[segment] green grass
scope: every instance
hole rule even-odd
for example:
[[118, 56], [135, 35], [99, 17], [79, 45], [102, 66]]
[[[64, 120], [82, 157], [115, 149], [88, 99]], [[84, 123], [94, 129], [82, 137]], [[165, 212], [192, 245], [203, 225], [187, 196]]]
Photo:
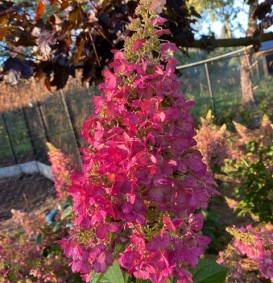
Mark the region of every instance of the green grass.
[[28, 156], [32, 154], [32, 147], [29, 139], [27, 130], [26, 126], [23, 122], [22, 118], [19, 113], [13, 112], [5, 113], [5, 118], [8, 128], [9, 132], [8, 134], [4, 125], [3, 119], [1, 117], [0, 124], [0, 155], [1, 163], [3, 162], [5, 165], [6, 160], [13, 160], [13, 155], [11, 146], [11, 142], [14, 151], [19, 161], [21, 157]]

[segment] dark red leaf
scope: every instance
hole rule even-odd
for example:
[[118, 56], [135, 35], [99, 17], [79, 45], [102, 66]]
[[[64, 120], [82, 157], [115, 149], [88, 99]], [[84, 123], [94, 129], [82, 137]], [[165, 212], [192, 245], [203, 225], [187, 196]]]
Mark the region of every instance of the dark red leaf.
[[58, 0], [50, 0], [50, 5], [53, 6], [57, 1]]
[[11, 75], [12, 79], [13, 77], [12, 84], [16, 84], [20, 81], [21, 77], [23, 79], [28, 79], [33, 76], [33, 70], [35, 66], [35, 62], [28, 60], [21, 60], [18, 58], [12, 58], [10, 57], [4, 62], [3, 71], [2, 73], [5, 74]]
[[8, 33], [8, 29], [6, 25], [4, 24], [6, 23], [1, 23], [0, 26], [0, 40], [2, 40]]
[[266, 1], [264, 2], [263, 2], [257, 6], [256, 10], [254, 12], [253, 17], [255, 18], [259, 18], [257, 19], [262, 20], [267, 14], [271, 13], [272, 9], [271, 6], [273, 3], [269, 3], [272, 1]]
[[64, 88], [68, 80], [70, 74], [70, 70], [68, 66], [54, 65], [53, 76], [53, 80], [49, 82], [51, 86], [55, 86], [57, 89], [58, 90]]
[[38, 21], [44, 14], [46, 6], [43, 2], [44, 1], [38, 0], [37, 2], [36, 17], [36, 21]]

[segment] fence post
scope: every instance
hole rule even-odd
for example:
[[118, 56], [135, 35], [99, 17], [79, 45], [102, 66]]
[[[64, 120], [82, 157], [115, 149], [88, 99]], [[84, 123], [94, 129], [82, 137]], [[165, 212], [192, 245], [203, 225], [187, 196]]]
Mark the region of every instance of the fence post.
[[264, 76], [267, 77], [269, 76], [268, 68], [267, 64], [266, 55], [262, 55], [262, 62], [263, 66]]
[[211, 102], [213, 112], [215, 113], [215, 106], [213, 94], [211, 84], [210, 76], [209, 74], [207, 62], [203, 65], [205, 65], [205, 68], [207, 80], [209, 91]]
[[50, 141], [47, 129], [45, 117], [43, 111], [39, 102], [37, 102], [37, 105], [38, 111], [42, 124], [45, 135], [46, 141], [49, 142], [50, 142]]
[[24, 119], [25, 124], [27, 129], [28, 134], [32, 149], [32, 150], [33, 153], [36, 161], [37, 157], [37, 153], [36, 148], [34, 144], [34, 142], [31, 131], [30, 126], [28, 121], [27, 116], [25, 112], [24, 108], [21, 108]]
[[71, 118], [71, 114], [68, 107], [64, 94], [62, 90], [60, 90], [61, 97], [65, 112], [65, 113], [67, 117], [70, 128], [73, 134], [74, 139], [77, 146], [78, 160], [80, 163], [81, 161], [80, 154], [79, 150], [81, 146], [80, 145], [78, 136], [75, 128], [72, 122]]
[[2, 119], [4, 124], [5, 130], [7, 134], [9, 144], [14, 158], [15, 163], [18, 164], [18, 158], [17, 158], [15, 150], [13, 144], [9, 129], [7, 123], [4, 113], [2, 115]]

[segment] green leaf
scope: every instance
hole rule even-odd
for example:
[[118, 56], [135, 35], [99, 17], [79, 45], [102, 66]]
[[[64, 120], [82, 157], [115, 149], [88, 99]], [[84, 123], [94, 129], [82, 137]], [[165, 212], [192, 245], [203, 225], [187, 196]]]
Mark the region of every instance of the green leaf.
[[62, 212], [61, 216], [61, 220], [63, 220], [70, 216], [72, 212], [72, 206], [69, 206]]
[[[135, 279], [136, 281], [134, 282], [139, 283], [151, 283], [151, 281], [149, 280]], [[172, 283], [175, 281], [171, 281], [170, 279], [167, 279], [166, 283]]]
[[105, 277], [112, 283], [125, 283], [123, 275], [119, 265], [118, 265], [117, 261], [114, 261], [113, 265], [109, 267], [107, 271], [106, 272]]
[[42, 234], [38, 234], [36, 238], [37, 243], [40, 245], [42, 245], [44, 239], [44, 235]]
[[105, 272], [104, 274], [98, 273], [93, 272], [92, 275], [92, 277], [90, 283], [111, 283], [105, 276]]
[[114, 261], [113, 265], [108, 268], [106, 272], [102, 274], [96, 273], [95, 272], [92, 274], [92, 278], [90, 282], [91, 283], [125, 283], [125, 281], [121, 270], [119, 265], [118, 265], [117, 261]]
[[227, 273], [227, 268], [222, 266], [211, 260], [205, 259], [200, 259], [197, 268], [192, 270], [193, 280], [194, 283], [221, 283], [225, 282], [225, 280]]
[[46, 24], [46, 22], [50, 16], [54, 15], [58, 10], [58, 4], [56, 3], [53, 5], [47, 5], [46, 10], [43, 16], [43, 20]]
[[52, 231], [55, 233], [57, 232], [61, 229], [61, 225], [58, 221], [57, 224], [54, 226]]

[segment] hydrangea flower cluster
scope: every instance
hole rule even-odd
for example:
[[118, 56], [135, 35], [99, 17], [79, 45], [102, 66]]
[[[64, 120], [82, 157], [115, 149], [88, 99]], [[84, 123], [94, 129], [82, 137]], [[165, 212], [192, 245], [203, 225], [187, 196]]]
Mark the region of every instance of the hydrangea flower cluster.
[[71, 185], [70, 176], [75, 169], [75, 165], [71, 157], [67, 156], [59, 149], [50, 143], [46, 143], [49, 150], [48, 153], [49, 160], [51, 164], [51, 167], [54, 178], [54, 184], [57, 194], [58, 198], [61, 200], [65, 200], [67, 197], [67, 188]]
[[224, 165], [224, 160], [231, 157], [230, 147], [227, 141], [228, 134], [225, 123], [223, 126], [219, 127], [213, 123], [213, 118], [212, 114], [210, 110], [205, 118], [201, 118], [201, 127], [197, 131], [196, 139], [198, 147], [202, 153], [204, 162], [208, 165], [211, 170], [214, 171], [215, 167]]
[[[0, 244], [0, 282], [10, 283], [21, 282], [48, 282], [63, 283], [73, 276], [68, 264], [68, 260], [63, 254], [59, 248], [54, 250], [54, 244], [56, 247], [56, 241], [65, 235], [65, 230], [59, 230], [58, 234], [50, 232], [50, 230], [46, 229], [45, 217], [42, 213], [38, 212], [25, 213], [20, 211], [12, 210], [13, 218], [1, 223]], [[41, 232], [42, 225], [46, 231], [45, 233]]]
[[244, 144], [251, 141], [255, 141], [261, 145], [266, 145], [270, 143], [271, 143], [273, 135], [273, 124], [272, 124], [270, 119], [269, 118], [266, 114], [264, 114], [261, 123], [260, 128], [253, 130], [251, 130], [239, 123], [235, 122], [233, 122], [234, 125], [236, 130], [240, 137], [240, 141], [243, 145]]
[[176, 60], [172, 57], [178, 50], [174, 44], [166, 42], [160, 43], [158, 36], [170, 32], [161, 27], [166, 20], [156, 15], [150, 5], [159, 1], [142, 0], [136, 12], [139, 17], [130, 27], [135, 33], [125, 42], [125, 52], [114, 50], [114, 58], [109, 69], [102, 71], [106, 81], [101, 83], [99, 88], [103, 95], [94, 99], [95, 111], [84, 124], [82, 133], [90, 147], [83, 149], [83, 172], [72, 174], [72, 184], [69, 191], [73, 198], [74, 221], [70, 237], [63, 239], [61, 243], [65, 253], [72, 261], [72, 271], [81, 273], [84, 280], [89, 281], [92, 271], [103, 274], [117, 257], [119, 265], [135, 278], [150, 279], [152, 283], [166, 282], [168, 278], [176, 277], [179, 283], [193, 282], [188, 268], [197, 266], [199, 258], [210, 241], [208, 237], [199, 234], [203, 225], [203, 215], [196, 210], [207, 209], [209, 199], [215, 192], [216, 183], [203, 162], [201, 153], [196, 149], [194, 123], [189, 111], [193, 103], [185, 100], [179, 89], [181, 84], [178, 80], [175, 71]]
[[251, 140], [253, 140], [254, 136], [250, 130], [248, 128], [241, 124], [237, 122], [233, 121], [233, 123], [237, 133], [239, 134], [240, 140], [241, 143], [244, 144], [250, 141]]
[[229, 269], [228, 282], [237, 282], [241, 283], [246, 282], [264, 282], [265, 279], [273, 280], [273, 226], [268, 224], [268, 225], [262, 228], [255, 227], [255, 228], [250, 225], [239, 229], [233, 228], [228, 229], [229, 233], [234, 236], [234, 240], [227, 248], [224, 252], [220, 252], [220, 256], [217, 262], [220, 264], [226, 265]]

